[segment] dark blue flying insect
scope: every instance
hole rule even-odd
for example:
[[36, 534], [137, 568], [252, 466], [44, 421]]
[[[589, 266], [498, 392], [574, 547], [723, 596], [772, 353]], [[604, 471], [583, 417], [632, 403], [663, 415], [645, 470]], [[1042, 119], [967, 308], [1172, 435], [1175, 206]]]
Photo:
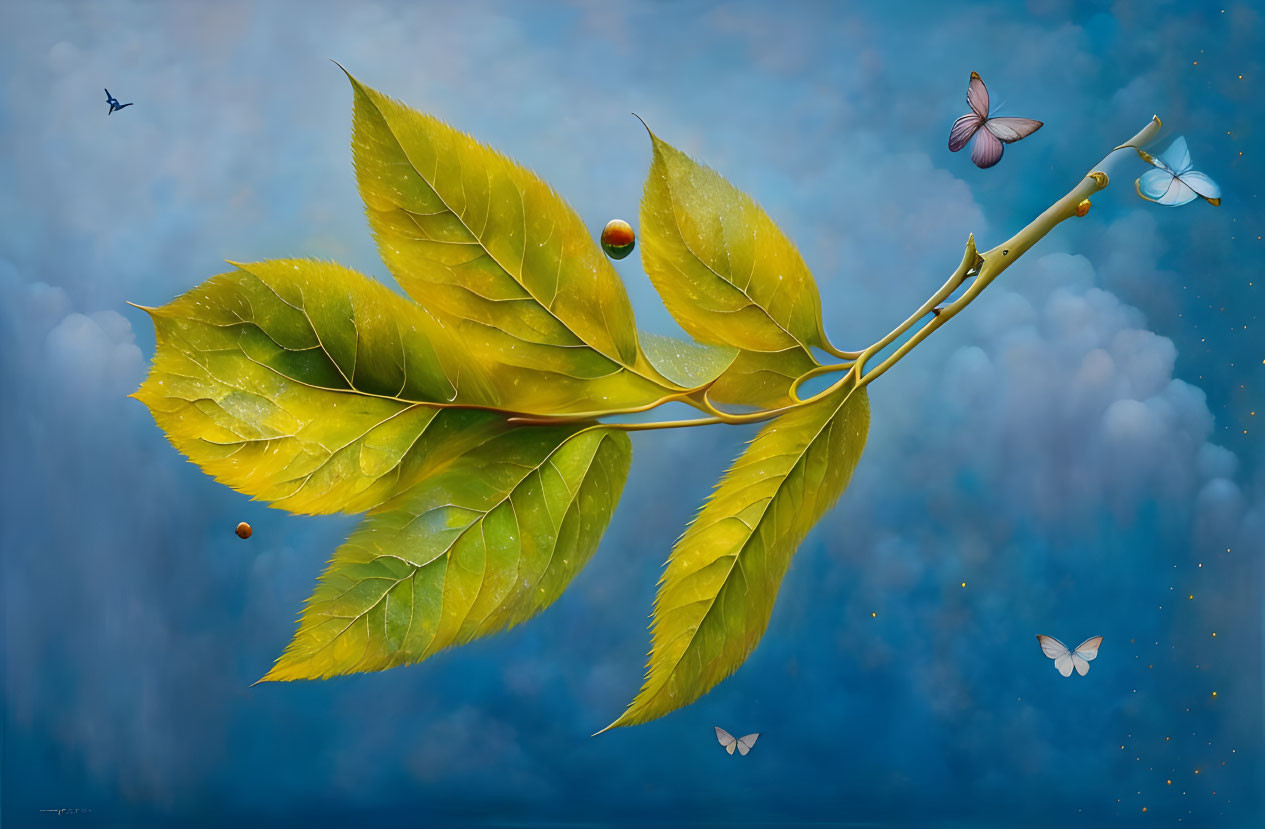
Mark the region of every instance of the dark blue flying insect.
[[129, 106], [133, 105], [133, 101], [125, 104], [120, 104], [118, 100], [109, 93], [108, 89], [104, 89], [107, 96], [107, 101], [110, 105], [110, 109], [107, 114], [111, 114], [115, 111], [117, 111]]

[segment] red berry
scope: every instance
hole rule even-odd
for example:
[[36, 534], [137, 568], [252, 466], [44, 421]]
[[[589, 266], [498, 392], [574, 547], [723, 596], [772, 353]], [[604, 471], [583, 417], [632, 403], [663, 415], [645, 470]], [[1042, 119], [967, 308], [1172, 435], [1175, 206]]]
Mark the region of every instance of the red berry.
[[241, 539], [248, 539], [252, 534], [252, 528], [247, 522], [242, 522], [237, 525], [235, 532]]
[[617, 260], [625, 258], [635, 248], [635, 234], [631, 226], [623, 220], [615, 219], [607, 223], [601, 235], [601, 243], [604, 250], [609, 257]]

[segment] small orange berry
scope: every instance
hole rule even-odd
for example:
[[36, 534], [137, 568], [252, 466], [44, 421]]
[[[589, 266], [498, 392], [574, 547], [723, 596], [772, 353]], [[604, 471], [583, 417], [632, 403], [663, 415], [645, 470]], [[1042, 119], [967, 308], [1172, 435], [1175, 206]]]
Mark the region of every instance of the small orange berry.
[[248, 539], [252, 534], [252, 528], [247, 522], [242, 522], [237, 525], [235, 532], [241, 539]]

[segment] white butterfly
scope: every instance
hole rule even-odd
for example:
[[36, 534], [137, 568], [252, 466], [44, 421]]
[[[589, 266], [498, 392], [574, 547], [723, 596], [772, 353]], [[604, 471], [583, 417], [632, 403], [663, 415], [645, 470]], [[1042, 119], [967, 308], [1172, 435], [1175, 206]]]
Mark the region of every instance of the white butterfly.
[[1201, 197], [1213, 205], [1219, 205], [1221, 193], [1219, 186], [1206, 174], [1194, 171], [1185, 137], [1177, 137], [1159, 159], [1135, 147], [1141, 158], [1158, 168], [1146, 172], [1134, 182], [1137, 192], [1144, 199], [1168, 206], [1180, 206]]
[[760, 733], [750, 734], [738, 739], [719, 727], [715, 727], [716, 736], [719, 742], [727, 751], [732, 756], [736, 747], [741, 755], [745, 756], [753, 747]]
[[1055, 667], [1063, 677], [1069, 677], [1074, 669], [1082, 676], [1086, 675], [1089, 669], [1089, 662], [1097, 657], [1103, 637], [1097, 636], [1086, 640], [1074, 649], [1070, 649], [1058, 640], [1050, 636], [1036, 635], [1044, 654], [1055, 661]]

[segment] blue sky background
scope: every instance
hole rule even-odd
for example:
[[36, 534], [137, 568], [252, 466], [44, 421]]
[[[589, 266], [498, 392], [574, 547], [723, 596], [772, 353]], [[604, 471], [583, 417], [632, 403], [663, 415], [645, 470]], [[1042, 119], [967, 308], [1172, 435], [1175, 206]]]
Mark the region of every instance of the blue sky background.
[[[1265, 814], [1262, 661], [1265, 458], [1265, 340], [1262, 325], [1262, 16], [1246, 2], [760, 4], [628, 3], [5, 3], [0, 46], [0, 370], [2, 374], [4, 682], [3, 819], [6, 826], [47, 825], [47, 808], [85, 808], [79, 826], [359, 825], [811, 821], [887, 826], [1257, 826]], [[1120, 157], [1087, 219], [1062, 225], [962, 314], [875, 385], [870, 443], [847, 495], [803, 545], [784, 582], [768, 633], [743, 669], [698, 703], [652, 724], [593, 737], [640, 687], [654, 585], [671, 544], [751, 430], [725, 427], [634, 436], [634, 470], [600, 552], [557, 604], [528, 625], [408, 668], [329, 681], [251, 686], [282, 649], [319, 571], [356, 519], [290, 517], [213, 483], [168, 445], [133, 392], [154, 348], [150, 323], [123, 300], [159, 305], [237, 261], [289, 256], [327, 257], [384, 278], [355, 189], [349, 150], [351, 90], [330, 57], [371, 85], [468, 131], [542, 174], [596, 230], [613, 216], [634, 221], [650, 147], [631, 113], [756, 197], [801, 248], [821, 287], [827, 327], [842, 348], [871, 343], [937, 287], [958, 261], [968, 232], [989, 248], [1065, 192], [1104, 154], [1159, 113], [1167, 140], [1185, 134], [1197, 166], [1222, 184], [1224, 203], [1161, 209], [1132, 193], [1141, 162]], [[984, 172], [944, 146], [975, 69], [1005, 113], [1040, 118], [1046, 126]], [[1090, 675], [1063, 680], [1035, 646], [1038, 631], [1069, 641], [1106, 636]], [[635, 255], [618, 264], [645, 329], [673, 331]], [[728, 757], [714, 741], [712, 726], [764, 735], [748, 758]], [[107, 117], [102, 87], [136, 106]], [[242, 519], [256, 528], [249, 543], [231, 534]]]

